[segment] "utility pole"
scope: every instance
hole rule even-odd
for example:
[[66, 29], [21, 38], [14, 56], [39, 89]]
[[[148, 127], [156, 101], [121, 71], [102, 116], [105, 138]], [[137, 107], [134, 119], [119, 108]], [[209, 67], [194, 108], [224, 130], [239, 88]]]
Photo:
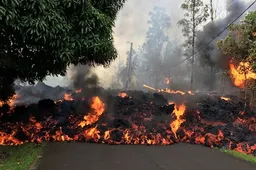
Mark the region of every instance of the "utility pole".
[[196, 12], [195, 11], [195, 0], [192, 0], [193, 9], [192, 12], [192, 25], [193, 23], [192, 30], [192, 59], [191, 63], [192, 67], [191, 74], [191, 78], [190, 89], [193, 90], [194, 73], [194, 68], [195, 52], [195, 31], [196, 27], [195, 18], [196, 20], [195, 16]]
[[210, 9], [211, 21], [215, 20], [214, 19], [213, 17], [214, 13], [213, 6], [213, 2], [214, 1], [210, 0]]
[[130, 84], [131, 78], [130, 74], [131, 64], [132, 57], [133, 47], [133, 43], [131, 43], [129, 56], [128, 63], [127, 76], [127, 80], [125, 89], [127, 90]]

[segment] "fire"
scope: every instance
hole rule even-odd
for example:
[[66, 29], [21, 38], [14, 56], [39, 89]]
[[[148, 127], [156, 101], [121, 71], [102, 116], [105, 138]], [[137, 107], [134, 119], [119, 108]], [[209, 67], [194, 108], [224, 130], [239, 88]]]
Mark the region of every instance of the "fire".
[[256, 73], [253, 72], [249, 62], [240, 62], [238, 66], [236, 68], [231, 59], [229, 66], [230, 66], [230, 75], [233, 79], [233, 81], [234, 85], [240, 88], [244, 88], [245, 86], [245, 81], [249, 79], [256, 79]]
[[160, 92], [172, 94], [178, 94], [183, 95], [188, 94], [193, 95], [195, 94], [191, 91], [186, 92], [188, 93], [178, 90], [177, 91], [166, 88], [167, 89], [157, 89], [150, 86], [144, 84], [143, 87], [147, 88], [151, 90], [156, 91], [160, 93]]
[[156, 89], [147, 85], [143, 84], [143, 87], [156, 91]]
[[[16, 105], [15, 104], [16, 100], [20, 97], [18, 96], [20, 95], [16, 94], [12, 96], [6, 103], [7, 104], [12, 107]], [[0, 107], [4, 106], [2, 105], [5, 104], [5, 102], [1, 101], [0, 102]]]
[[170, 84], [171, 80], [171, 78], [166, 78], [165, 80], [166, 84]]
[[89, 125], [90, 125], [98, 121], [99, 117], [102, 115], [105, 110], [105, 105], [101, 99], [97, 96], [92, 99], [92, 103], [91, 107], [92, 111], [91, 113], [88, 113], [88, 115], [84, 116], [84, 120], [78, 125], [82, 127]]
[[221, 99], [226, 101], [230, 101], [232, 99], [225, 97], [221, 97]]
[[82, 89], [79, 89], [74, 92], [76, 93], [81, 93]]
[[128, 97], [127, 93], [123, 92], [122, 92], [117, 95], [122, 98]]
[[188, 94], [193, 95], [195, 94], [191, 91], [188, 91]]
[[68, 101], [73, 101], [72, 94], [66, 94], [68, 93], [64, 94], [64, 99]]
[[[223, 104], [228, 108], [232, 105], [229, 117], [219, 118], [223, 111], [219, 110], [207, 112], [209, 107], [218, 107], [219, 99], [230, 101], [227, 97], [208, 98], [210, 105], [207, 100], [201, 104], [183, 104], [189, 102], [190, 97], [177, 95], [176, 99], [174, 94], [170, 100], [169, 105], [174, 104], [174, 108], [166, 105], [166, 99], [161, 107], [150, 98], [138, 99], [131, 97], [123, 99], [122, 97], [129, 96], [124, 92], [117, 94], [121, 97], [110, 108], [112, 109], [107, 108], [113, 100], [106, 104], [99, 96], [93, 97], [90, 103], [90, 109], [85, 116], [80, 114], [71, 114], [66, 117], [65, 123], [59, 123], [59, 118], [49, 117], [44, 120], [38, 120], [30, 114], [33, 109], [29, 109], [24, 112], [27, 117], [16, 122], [0, 122], [2, 124], [0, 132], [0, 145], [18, 145], [30, 142], [57, 141], [76, 141], [93, 142], [105, 144], [120, 144], [163, 145], [169, 145], [178, 142], [183, 142], [201, 144], [211, 147], [227, 147], [227, 149], [234, 149], [246, 153], [255, 153], [256, 149], [256, 145], [251, 144], [247, 139], [254, 140], [253, 136], [256, 131], [256, 118], [248, 116], [251, 111], [243, 110], [236, 106], [236, 99], [232, 97], [232, 102], [227, 102]], [[242, 127], [246, 132], [244, 139], [237, 137], [236, 142], [232, 140]], [[63, 105], [68, 104], [76, 104], [76, 102], [58, 101], [55, 106], [61, 111]], [[77, 104], [87, 104], [85, 100]], [[188, 92], [184, 94], [193, 94], [193, 92]], [[128, 95], [133, 96], [132, 92]], [[113, 96], [114, 101], [117, 97]], [[114, 115], [110, 110], [115, 112]], [[228, 127], [229, 120], [231, 123]], [[12, 111], [15, 115], [15, 110]], [[245, 126], [239, 127], [241, 125]]]
[[177, 135], [176, 133], [179, 128], [181, 124], [185, 122], [185, 119], [182, 118], [183, 114], [184, 115], [186, 108], [187, 107], [183, 104], [179, 106], [176, 106], [175, 104], [175, 110], [172, 112], [175, 114], [176, 118], [177, 119], [173, 121], [170, 125], [171, 128], [173, 133], [174, 133], [174, 134], [177, 139]]

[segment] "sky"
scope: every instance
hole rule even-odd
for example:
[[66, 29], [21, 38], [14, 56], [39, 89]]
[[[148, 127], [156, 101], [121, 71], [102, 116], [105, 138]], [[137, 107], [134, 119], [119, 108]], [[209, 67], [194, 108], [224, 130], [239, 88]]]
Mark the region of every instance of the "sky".
[[[148, 26], [147, 22], [149, 18], [148, 13], [152, 10], [154, 6], [165, 7], [167, 13], [171, 19], [172, 27], [169, 33], [169, 37], [173, 39], [182, 39], [180, 28], [176, 25], [178, 21], [183, 18], [183, 14], [180, 6], [185, 0], [127, 0], [124, 6], [119, 12], [116, 21], [114, 29], [113, 27], [114, 35], [114, 44], [118, 52], [119, 56], [115, 61], [113, 61], [109, 68], [97, 67], [93, 69], [95, 73], [99, 76], [101, 83], [104, 87], [109, 87], [111, 80], [112, 82], [113, 75], [117, 68], [117, 64], [121, 61], [121, 62], [125, 62], [126, 57], [126, 53], [129, 49], [131, 45], [127, 42], [133, 42], [135, 50], [141, 45], [142, 45], [145, 39], [146, 33]], [[54, 77], [48, 76], [44, 82], [49, 85], [54, 86], [60, 85], [61, 86], [69, 86], [69, 79], [68, 77], [69, 73], [69, 69], [66, 77]], [[220, 17], [225, 15], [225, 0], [213, 0], [214, 9], [217, 10], [216, 14]], [[209, 4], [211, 0], [203, 0], [204, 2]]]

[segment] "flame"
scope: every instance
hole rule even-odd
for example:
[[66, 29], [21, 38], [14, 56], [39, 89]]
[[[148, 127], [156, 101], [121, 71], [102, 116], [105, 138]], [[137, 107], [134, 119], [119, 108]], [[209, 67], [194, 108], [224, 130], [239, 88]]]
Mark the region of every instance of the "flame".
[[143, 87], [150, 89], [155, 91], [156, 89], [147, 85], [143, 84]]
[[117, 95], [122, 98], [128, 97], [127, 93], [123, 92], [121, 92]]
[[[138, 108], [138, 105], [132, 105], [133, 111], [131, 114], [119, 114], [123, 112], [129, 113], [131, 107], [125, 103], [122, 107], [117, 108], [118, 114], [114, 116], [107, 111], [100, 122], [99, 119], [105, 111], [106, 104], [97, 96], [92, 98], [90, 106], [91, 110], [83, 117], [80, 115], [72, 115], [67, 119], [67, 123], [64, 128], [55, 120], [50, 117], [44, 121], [39, 122], [33, 117], [30, 118], [28, 123], [17, 122], [4, 124], [4, 128], [0, 130], [0, 145], [18, 145], [30, 142], [55, 141], [81, 141], [102, 143], [109, 144], [133, 144], [156, 145], [168, 145], [177, 142], [193, 142], [193, 143], [206, 145], [212, 147], [218, 146], [219, 147], [223, 146], [223, 142], [227, 143], [228, 149], [232, 148], [245, 153], [254, 153], [256, 149], [256, 145], [252, 146], [246, 143], [237, 143], [228, 138], [227, 134], [222, 132], [218, 126], [226, 127], [227, 123], [220, 120], [210, 120], [206, 118], [200, 117], [204, 110], [197, 110], [194, 106], [182, 104], [177, 104], [174, 97], [173, 102], [169, 102], [169, 105], [174, 104], [174, 110], [169, 118], [165, 119], [162, 121], [156, 121], [155, 117], [152, 113], [157, 111], [154, 102], [150, 99], [145, 102], [141, 101], [144, 109]], [[246, 128], [253, 133], [256, 132], [256, 119], [253, 117], [245, 118], [248, 114], [247, 111], [240, 111], [240, 113], [236, 112], [237, 119], [231, 123], [235, 127], [243, 124]], [[108, 123], [118, 119], [128, 121], [129, 126], [113, 126]], [[186, 120], [185, 118], [185, 114], [190, 116], [196, 121]], [[215, 127], [217, 131], [213, 131], [209, 130], [208, 126]], [[24, 139], [19, 137], [20, 134], [25, 135]], [[235, 133], [231, 128], [229, 133]], [[226, 100], [225, 96], [220, 99]], [[58, 101], [62, 103], [66, 101]], [[187, 121], [191, 123], [183, 123]], [[132, 100], [134, 98], [128, 98]], [[185, 98], [185, 96], [180, 98]]]
[[245, 81], [249, 79], [256, 79], [256, 73], [253, 72], [249, 62], [240, 62], [238, 66], [239, 67], [235, 67], [232, 60], [231, 60], [229, 65], [230, 67], [230, 75], [233, 79], [233, 81], [234, 85], [240, 88], [244, 88], [245, 86]]
[[79, 89], [74, 92], [76, 93], [81, 93], [82, 89]]
[[[151, 90], [156, 91], [160, 93], [160, 92], [172, 94], [177, 94], [184, 95], [187, 93], [179, 90], [177, 90], [177, 91], [166, 88], [167, 89], [157, 89], [147, 85], [143, 84], [143, 87], [147, 88]], [[191, 91], [188, 91], [187, 94], [193, 95], [195, 94]]]
[[73, 101], [72, 94], [69, 94], [65, 93], [64, 95], [64, 99], [68, 101]]
[[230, 101], [232, 99], [225, 97], [222, 96], [221, 99], [226, 101]]
[[182, 118], [183, 114], [184, 115], [186, 108], [187, 107], [183, 104], [179, 106], [175, 105], [175, 110], [172, 112], [175, 114], [176, 118], [177, 119], [173, 121], [170, 125], [171, 128], [173, 133], [174, 133], [175, 137], [177, 138], [177, 133], [176, 133], [178, 129], [179, 129], [181, 124], [185, 122], [185, 119]]
[[[15, 105], [16, 100], [20, 97], [19, 96], [18, 94], [14, 94], [6, 103], [7, 104], [12, 107], [16, 106]], [[5, 102], [1, 101], [0, 102], [0, 107], [4, 106], [2, 105], [5, 104]]]
[[90, 113], [87, 114], [89, 115], [84, 116], [84, 120], [80, 122], [79, 126], [83, 127], [89, 125], [90, 125], [98, 121], [99, 117], [102, 115], [105, 110], [105, 105], [101, 99], [97, 96], [95, 98], [94, 96], [92, 100], [92, 104], [91, 106], [92, 112]]
[[165, 80], [166, 84], [170, 84], [171, 82], [171, 78], [166, 78]]

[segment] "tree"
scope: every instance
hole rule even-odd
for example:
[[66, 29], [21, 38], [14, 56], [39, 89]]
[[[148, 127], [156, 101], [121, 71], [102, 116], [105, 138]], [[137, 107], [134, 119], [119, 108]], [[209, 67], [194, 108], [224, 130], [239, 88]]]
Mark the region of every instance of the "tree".
[[[137, 60], [136, 51], [131, 48], [132, 50], [132, 53], [131, 52], [131, 51], [127, 51], [126, 54], [127, 56], [126, 65], [120, 66], [118, 67], [120, 68], [117, 74], [118, 80], [121, 81], [122, 86], [126, 88], [128, 82], [128, 88], [131, 88], [131, 86], [134, 86], [134, 82], [132, 82], [132, 81], [136, 75], [137, 65]], [[130, 64], [131, 64], [129, 69], [129, 60], [130, 54], [132, 54], [131, 59]], [[129, 81], [128, 78], [128, 76], [129, 77]], [[129, 72], [129, 76], [128, 75]]]
[[123, 5], [126, 0], [110, 0], [112, 1], [98, 0], [87, 1], [81, 0], [43, 0], [39, 1], [35, 0], [2, 0], [0, 3], [0, 58], [1, 62], [0, 67], [0, 97], [5, 101], [14, 92], [12, 86], [15, 79], [19, 79], [22, 81], [26, 81], [33, 83], [37, 80], [43, 80], [48, 75], [64, 75], [66, 71], [66, 67], [71, 64], [88, 64], [92, 65], [99, 64], [106, 66], [118, 56], [113, 44], [112, 28], [118, 11]]
[[195, 58], [194, 53], [195, 55], [195, 46], [196, 32], [201, 24], [206, 21], [209, 15], [208, 11], [209, 9], [208, 5], [206, 5], [200, 0], [185, 0], [185, 1], [181, 6], [181, 10], [182, 8], [185, 12], [184, 16], [185, 18], [179, 21], [178, 24], [183, 27], [182, 30], [183, 34], [186, 38], [187, 39], [184, 45], [186, 49], [185, 54], [185, 56], [189, 57], [192, 56], [191, 61], [192, 70], [191, 71], [191, 90], [193, 87], [194, 67], [194, 62]]
[[168, 40], [168, 35], [167, 37], [166, 32], [171, 26], [170, 17], [165, 13], [165, 9], [163, 8], [158, 7], [154, 7], [153, 11], [149, 13], [150, 19], [148, 22], [150, 26], [147, 32], [146, 43], [142, 46], [144, 46], [146, 61], [146, 68], [145, 68], [149, 78], [156, 88], [157, 88], [158, 84], [160, 80], [161, 70], [158, 68], [161, 68], [162, 64], [161, 55], [163, 47], [163, 46]]
[[249, 61], [251, 65], [254, 69], [255, 72], [256, 70], [256, 32], [255, 34], [256, 26], [256, 11], [249, 13], [242, 22], [238, 24], [234, 24], [230, 27], [228, 35], [225, 39], [219, 41], [217, 44], [219, 48], [223, 53], [225, 55], [229, 57], [231, 56], [234, 60], [235, 63]]
[[[255, 94], [256, 90], [256, 80], [247, 80], [247, 76], [248, 72], [252, 72], [250, 74], [256, 75], [256, 31], [255, 33], [256, 27], [256, 11], [252, 12], [251, 12], [246, 15], [244, 20], [237, 24], [233, 24], [230, 28], [227, 37], [224, 39], [219, 41], [217, 44], [222, 53], [227, 57], [229, 61], [232, 59], [232, 62], [237, 65], [241, 62], [247, 62], [251, 65], [249, 67], [245, 66], [245, 67], [241, 69], [241, 73], [239, 74], [244, 74], [245, 78], [245, 89], [249, 89], [252, 90], [251, 94]], [[251, 96], [254, 101], [255, 99], [255, 95]], [[246, 92], [245, 90], [245, 94], [246, 96]]]

